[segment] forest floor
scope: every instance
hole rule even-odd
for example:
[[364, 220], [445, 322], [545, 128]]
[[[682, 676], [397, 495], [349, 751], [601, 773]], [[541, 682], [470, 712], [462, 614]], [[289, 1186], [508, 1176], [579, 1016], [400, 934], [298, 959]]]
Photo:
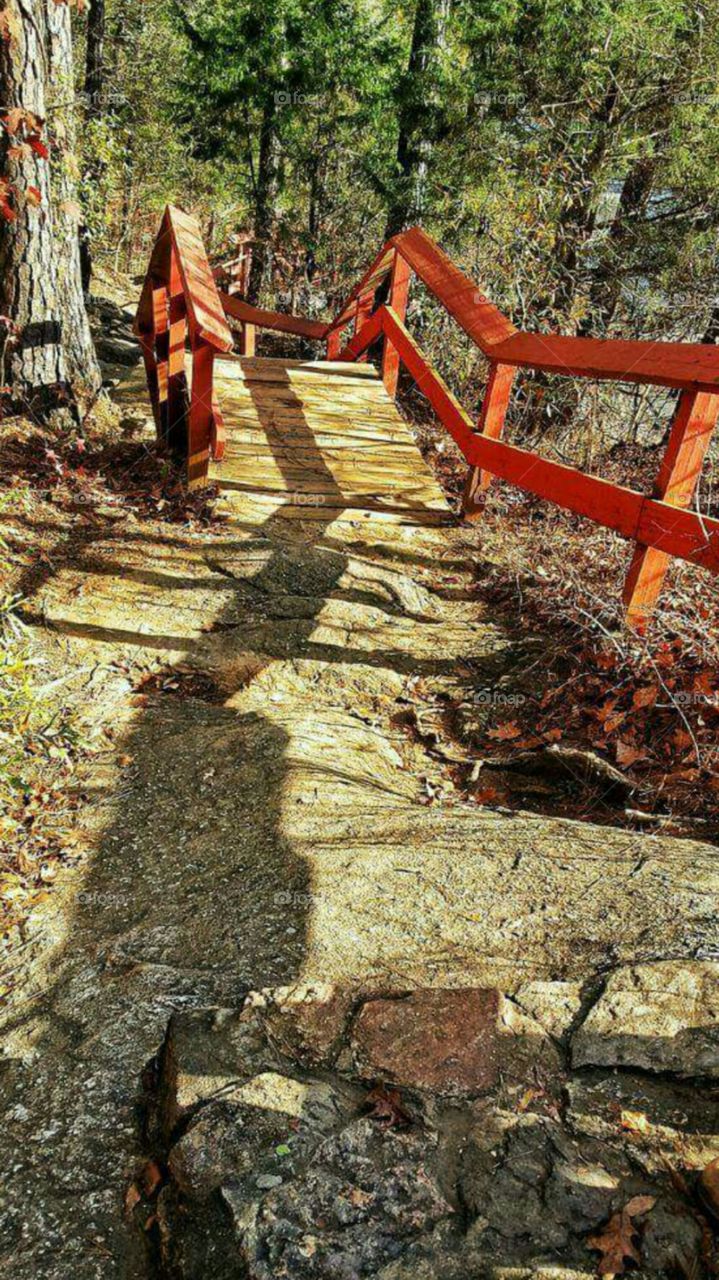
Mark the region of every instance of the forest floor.
[[[689, 621], [641, 644], [622, 633], [592, 559], [609, 543], [497, 491], [480, 526], [389, 520], [371, 509], [317, 526], [258, 517], [263, 494], [186, 497], [176, 472], [156, 453], [141, 392], [119, 393], [78, 431], [60, 414], [52, 442], [26, 420], [3, 423], [4, 551], [10, 596], [3, 730], [15, 719], [4, 822], [8, 1019], [1, 1158], [13, 1170], [1, 1255], [16, 1277], [243, 1276], [427, 1278], [544, 1273], [561, 1261], [566, 1274], [591, 1275], [600, 1256], [614, 1274], [641, 1257], [646, 1275], [714, 1276], [716, 1190], [701, 1171], [719, 1155], [716, 814], [711, 741], [717, 722], [714, 656], [692, 602]], [[456, 464], [424, 427], [423, 443], [451, 497], [459, 481]], [[105, 303], [98, 316], [115, 330], [121, 355], [128, 317]]]

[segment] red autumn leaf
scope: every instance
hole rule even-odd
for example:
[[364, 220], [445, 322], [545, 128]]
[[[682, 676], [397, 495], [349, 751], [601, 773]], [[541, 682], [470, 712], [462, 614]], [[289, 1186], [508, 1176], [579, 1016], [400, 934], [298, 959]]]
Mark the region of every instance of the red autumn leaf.
[[514, 721], [510, 722], [505, 722], [488, 731], [486, 736], [499, 741], [504, 741], [511, 740], [519, 736], [522, 731], [518, 724]]
[[38, 207], [42, 202], [42, 198], [40, 190], [36, 187], [32, 186], [28, 186], [26, 193], [26, 200], [29, 205], [33, 207]]
[[635, 709], [639, 709], [654, 705], [659, 694], [659, 686], [655, 685], [649, 685], [638, 688], [633, 695], [632, 704]]
[[49, 159], [49, 150], [38, 134], [30, 134], [27, 139], [28, 146], [43, 159]]
[[693, 691], [703, 693], [710, 695], [716, 692], [717, 686], [717, 678], [711, 671], [705, 671], [694, 678], [693, 687]]
[[637, 761], [644, 758], [646, 754], [644, 750], [624, 741], [619, 740], [616, 745], [616, 755], [617, 763], [624, 767], [629, 767]]
[[626, 712], [622, 711], [618, 711], [604, 719], [603, 725], [605, 733], [610, 735], [620, 728], [626, 718]]
[[501, 794], [496, 788], [490, 787], [485, 788], [474, 792], [474, 798], [479, 805], [491, 805], [501, 802]]
[[546, 742], [557, 742], [563, 737], [563, 733], [562, 729], [558, 727], [554, 727], [543, 732], [543, 737]]

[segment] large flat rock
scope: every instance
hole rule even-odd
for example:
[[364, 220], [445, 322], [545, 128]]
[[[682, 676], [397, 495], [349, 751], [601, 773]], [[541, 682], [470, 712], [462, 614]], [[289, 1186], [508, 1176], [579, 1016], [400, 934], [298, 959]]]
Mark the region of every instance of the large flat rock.
[[605, 990], [573, 1039], [573, 1063], [577, 1066], [618, 1066], [701, 1077], [719, 1078], [719, 962], [699, 962], [666, 961], [621, 969], [610, 976]]

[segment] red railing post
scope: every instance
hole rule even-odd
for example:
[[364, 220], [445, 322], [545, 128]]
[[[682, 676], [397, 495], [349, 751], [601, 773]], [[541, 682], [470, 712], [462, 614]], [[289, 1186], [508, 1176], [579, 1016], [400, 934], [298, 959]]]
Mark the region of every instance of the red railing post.
[[[355, 336], [362, 327], [371, 314], [374, 303], [374, 291], [358, 297], [355, 312], [353, 332]], [[364, 350], [358, 357], [358, 362], [366, 362], [368, 359], [368, 351]]]
[[[517, 370], [512, 366], [499, 363], [492, 363], [478, 423], [478, 433], [498, 440], [502, 434], [512, 388]], [[470, 467], [467, 477], [462, 500], [462, 508], [465, 518], [472, 519], [480, 514], [482, 507], [481, 499], [491, 483], [492, 476], [490, 471], [476, 467]]]
[[[651, 496], [674, 506], [685, 508], [689, 506], [701, 473], [703, 461], [719, 415], [719, 395], [684, 390], [680, 395], [675, 412], [667, 448]], [[628, 624], [640, 632], [645, 629], [647, 621], [660, 593], [671, 553], [637, 542], [623, 590], [623, 597]]]
[[[403, 256], [395, 249], [391, 272], [387, 305], [394, 313], [403, 323], [406, 315], [411, 273], [411, 268]], [[399, 352], [387, 336], [385, 341], [382, 364], [382, 378], [388, 394], [393, 399], [396, 394], [399, 374], [400, 360]]]
[[213, 372], [214, 350], [208, 343], [199, 340], [192, 350], [192, 382], [189, 413], [188, 434], [188, 484], [191, 489], [203, 484], [206, 478], [209, 463], [213, 424]]
[[342, 330], [338, 328], [330, 331], [327, 336], [326, 357], [328, 361], [336, 361], [340, 352], [342, 344]]
[[166, 444], [168, 431], [168, 415], [169, 343], [169, 306], [168, 293], [165, 283], [153, 278], [151, 295], [152, 313], [152, 328], [155, 358], [155, 367], [157, 390], [157, 426], [159, 438]]
[[187, 384], [185, 369], [185, 350], [187, 335], [187, 313], [181, 276], [175, 247], [170, 245], [169, 283], [167, 292], [168, 302], [167, 406], [166, 441], [171, 448], [183, 447], [186, 436]]

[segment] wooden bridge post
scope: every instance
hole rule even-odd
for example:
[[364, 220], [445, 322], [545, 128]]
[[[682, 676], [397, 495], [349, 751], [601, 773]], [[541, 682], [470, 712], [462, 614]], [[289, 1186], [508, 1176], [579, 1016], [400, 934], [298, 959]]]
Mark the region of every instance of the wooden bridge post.
[[[509, 401], [516, 373], [515, 366], [498, 363], [492, 363], [478, 423], [477, 434], [482, 434], [498, 440], [502, 435]], [[462, 509], [464, 517], [470, 520], [478, 517], [482, 509], [482, 498], [492, 481], [491, 473], [478, 467], [469, 468], [462, 499]]]
[[[651, 496], [676, 507], [689, 507], [701, 474], [702, 465], [719, 415], [719, 395], [685, 390], [680, 395], [675, 412], [667, 448]], [[637, 543], [623, 589], [627, 623], [640, 633], [645, 629], [649, 615], [659, 595], [671, 554], [655, 547]]]
[[[355, 312], [353, 332], [355, 336], [369, 317], [372, 311], [374, 303], [374, 289], [372, 291], [362, 296], [358, 297]], [[367, 362], [369, 353], [366, 349], [357, 358], [358, 362]]]
[[169, 283], [167, 292], [168, 302], [167, 410], [166, 442], [172, 449], [184, 449], [186, 437], [187, 383], [185, 368], [185, 350], [187, 334], [187, 314], [183, 287], [176, 250], [171, 245], [170, 250]]
[[[386, 304], [403, 323], [406, 315], [411, 271], [408, 261], [395, 249], [391, 270], [389, 292]], [[385, 387], [390, 397], [394, 398], [397, 390], [400, 362], [400, 357], [396, 347], [386, 336], [382, 364], [382, 376]]]
[[337, 328], [330, 331], [327, 337], [326, 357], [329, 362], [337, 360], [342, 346], [342, 330]]
[[197, 488], [206, 483], [213, 432], [214, 401], [213, 390], [213, 374], [214, 348], [205, 342], [198, 341], [192, 350], [192, 379], [188, 431], [188, 487]]
[[169, 306], [168, 293], [165, 283], [158, 279], [153, 279], [151, 296], [152, 310], [152, 329], [155, 358], [155, 375], [157, 390], [157, 408], [156, 423], [159, 440], [166, 444], [168, 427], [169, 331]]
[[239, 339], [239, 354], [246, 357], [254, 357], [256, 350], [256, 326], [247, 322], [243, 322], [241, 328]]

